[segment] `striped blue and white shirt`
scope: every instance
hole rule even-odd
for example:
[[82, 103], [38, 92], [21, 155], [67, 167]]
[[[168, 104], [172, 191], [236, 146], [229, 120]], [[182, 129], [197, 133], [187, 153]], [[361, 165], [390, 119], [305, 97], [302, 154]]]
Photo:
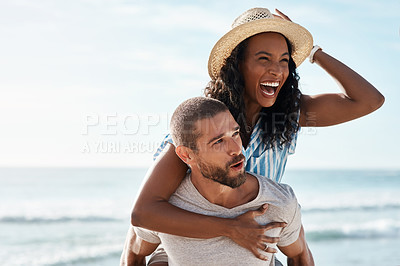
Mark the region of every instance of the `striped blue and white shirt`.
[[[285, 168], [287, 160], [289, 155], [294, 154], [297, 141], [297, 132], [293, 137], [291, 143], [287, 143], [280, 148], [276, 142], [273, 150], [272, 147], [268, 149], [266, 144], [262, 141], [260, 119], [254, 128], [247, 148], [242, 147], [242, 151], [246, 159], [246, 171], [264, 176], [277, 182], [281, 181]], [[154, 160], [159, 155], [168, 143], [174, 144], [172, 138], [169, 133], [164, 139], [162, 143], [154, 155]]]

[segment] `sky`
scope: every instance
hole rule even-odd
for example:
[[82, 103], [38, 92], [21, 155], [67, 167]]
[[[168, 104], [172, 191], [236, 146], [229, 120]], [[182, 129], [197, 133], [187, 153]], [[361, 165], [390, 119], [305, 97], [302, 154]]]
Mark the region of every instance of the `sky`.
[[[278, 8], [312, 33], [314, 40], [324, 51], [345, 63], [371, 82], [386, 98], [385, 104], [377, 111], [360, 119], [336, 126], [321, 128], [303, 128], [299, 136], [295, 155], [290, 157], [287, 165], [289, 169], [308, 168], [315, 169], [328, 168], [400, 169], [400, 145], [396, 138], [399, 134], [400, 90], [397, 80], [400, 56], [400, 2], [396, 0], [381, 1], [343, 0], [319, 1], [241, 1], [237, 0], [217, 1], [170, 1], [70, 0], [2, 0], [0, 4], [0, 167], [148, 167], [152, 161], [152, 155], [168, 130], [169, 119], [174, 109], [187, 98], [201, 95], [209, 79], [207, 68], [208, 55], [216, 41], [229, 30], [233, 20], [245, 10], [254, 7]], [[308, 94], [340, 92], [335, 81], [319, 67], [306, 61], [298, 68], [302, 93]]]

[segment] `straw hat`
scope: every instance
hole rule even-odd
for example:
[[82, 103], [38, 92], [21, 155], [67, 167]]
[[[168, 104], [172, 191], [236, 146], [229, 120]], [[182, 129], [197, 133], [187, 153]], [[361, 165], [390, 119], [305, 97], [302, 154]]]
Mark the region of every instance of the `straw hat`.
[[313, 45], [312, 35], [303, 27], [295, 23], [289, 21], [274, 17], [270, 11], [266, 8], [253, 8], [245, 12], [237, 18], [235, 20], [232, 25], [232, 29], [227, 33], [216, 43], [211, 52], [208, 63], [208, 69], [210, 77], [213, 79], [217, 78], [222, 67], [225, 63], [225, 61], [230, 55], [232, 51], [239, 43], [248, 38], [259, 33], [266, 32], [275, 32], [280, 33], [288, 39], [292, 46], [292, 57], [297, 67], [305, 60], [310, 53]]

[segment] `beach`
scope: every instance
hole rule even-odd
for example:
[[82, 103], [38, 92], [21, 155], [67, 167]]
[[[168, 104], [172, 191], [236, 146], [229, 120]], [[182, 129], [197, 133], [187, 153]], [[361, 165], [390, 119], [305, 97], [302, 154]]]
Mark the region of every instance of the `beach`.
[[[115, 168], [0, 168], [0, 265], [118, 265], [120, 256], [129, 224], [131, 206], [147, 169]], [[288, 170], [281, 181], [292, 186], [302, 207], [302, 217], [307, 239], [317, 265], [400, 265], [400, 255], [398, 251], [400, 244], [400, 170]]]

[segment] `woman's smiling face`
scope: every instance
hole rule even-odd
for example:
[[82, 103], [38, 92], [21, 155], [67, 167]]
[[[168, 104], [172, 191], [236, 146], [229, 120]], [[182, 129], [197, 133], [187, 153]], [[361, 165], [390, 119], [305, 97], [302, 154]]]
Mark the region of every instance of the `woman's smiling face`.
[[288, 47], [285, 38], [279, 33], [268, 32], [255, 35], [248, 40], [247, 46], [244, 55], [244, 60], [240, 64], [240, 70], [243, 76], [245, 85], [244, 99], [246, 106], [246, 110], [251, 109], [260, 109], [263, 107], [271, 107], [275, 102], [279, 92], [286, 80], [289, 74], [289, 59], [290, 57]]

